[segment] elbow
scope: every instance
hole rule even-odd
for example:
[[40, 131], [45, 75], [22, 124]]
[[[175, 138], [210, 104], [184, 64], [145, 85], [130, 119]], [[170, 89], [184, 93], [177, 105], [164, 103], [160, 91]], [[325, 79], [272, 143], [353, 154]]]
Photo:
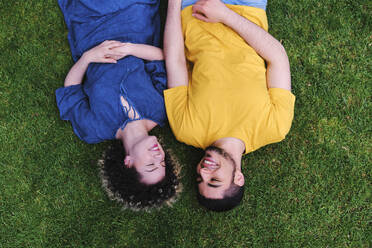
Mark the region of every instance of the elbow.
[[173, 67], [177, 68], [186, 66], [186, 60], [184, 55], [169, 56], [168, 57], [166, 53], [164, 54], [166, 66], [168, 68], [173, 68]]
[[276, 47], [271, 54], [271, 56], [265, 60], [269, 64], [280, 64], [289, 65], [289, 60], [285, 49], [283, 45], [279, 42], [277, 42]]

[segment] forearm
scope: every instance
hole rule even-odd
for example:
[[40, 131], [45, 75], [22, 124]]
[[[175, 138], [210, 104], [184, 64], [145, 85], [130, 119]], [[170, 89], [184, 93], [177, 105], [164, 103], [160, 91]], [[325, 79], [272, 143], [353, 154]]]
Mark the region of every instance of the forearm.
[[66, 77], [64, 82], [64, 86], [67, 87], [72, 85], [76, 85], [81, 84], [85, 73], [88, 67], [89, 63], [89, 61], [85, 58], [84, 54], [73, 66], [68, 73]]
[[146, 60], [164, 60], [164, 57], [162, 49], [159, 48], [154, 46], [142, 44], [130, 44], [130, 55]]
[[168, 3], [167, 19], [166, 21], [164, 35], [164, 53], [166, 64], [167, 73], [168, 81], [168, 88], [171, 88], [182, 85], [188, 85], [188, 75], [187, 71], [185, 54], [184, 49], [184, 40], [182, 32], [181, 15], [181, 0], [169, 0]]
[[282, 57], [287, 57], [284, 49], [280, 42], [277, 40], [266, 31], [252, 22], [236, 13], [230, 9], [223, 20], [223, 23], [231, 28], [235, 31], [256, 51], [265, 61], [270, 62]]
[[278, 87], [290, 90], [291, 89], [290, 80], [290, 69], [288, 58], [285, 50], [281, 43], [266, 31], [252, 22], [236, 13], [233, 11], [229, 10], [223, 19], [223, 23], [231, 28], [241, 36], [267, 63], [267, 80], [268, 88]]
[[118, 41], [112, 41], [106, 40], [100, 44], [86, 51], [70, 70], [65, 79], [64, 86], [67, 87], [72, 85], [76, 85], [81, 84], [85, 73], [90, 63], [117, 63], [117, 60], [123, 57], [123, 54], [119, 51], [114, 49], [122, 46], [122, 43]]

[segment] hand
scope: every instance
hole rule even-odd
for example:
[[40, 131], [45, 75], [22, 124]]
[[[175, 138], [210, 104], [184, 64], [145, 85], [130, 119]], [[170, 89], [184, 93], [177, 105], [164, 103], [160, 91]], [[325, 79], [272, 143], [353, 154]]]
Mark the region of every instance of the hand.
[[91, 63], [116, 63], [118, 59], [119, 59], [125, 56], [122, 51], [114, 50], [114, 49], [122, 46], [126, 43], [122, 43], [118, 41], [105, 41], [95, 47], [94, 47], [84, 53], [82, 57], [86, 62]]
[[113, 59], [119, 60], [129, 55], [133, 55], [133, 51], [136, 45], [137, 44], [133, 44], [128, 42], [126, 43], [120, 43], [120, 46], [115, 47], [111, 49], [116, 55], [112, 56]]
[[192, 15], [196, 18], [202, 21], [207, 22], [214, 23], [219, 22], [223, 22], [230, 10], [230, 9], [226, 7], [226, 5], [219, 0], [200, 0], [194, 4], [192, 8]]

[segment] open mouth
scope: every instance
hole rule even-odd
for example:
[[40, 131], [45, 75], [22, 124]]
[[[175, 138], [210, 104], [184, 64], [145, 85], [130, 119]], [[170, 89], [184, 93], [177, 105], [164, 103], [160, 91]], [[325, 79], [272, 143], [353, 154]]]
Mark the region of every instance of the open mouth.
[[212, 159], [208, 157], [206, 158], [204, 158], [204, 159], [201, 165], [202, 165], [202, 168], [206, 168], [212, 170], [218, 168], [218, 164]]
[[157, 144], [155, 144], [148, 150], [153, 151], [160, 151], [159, 145]]

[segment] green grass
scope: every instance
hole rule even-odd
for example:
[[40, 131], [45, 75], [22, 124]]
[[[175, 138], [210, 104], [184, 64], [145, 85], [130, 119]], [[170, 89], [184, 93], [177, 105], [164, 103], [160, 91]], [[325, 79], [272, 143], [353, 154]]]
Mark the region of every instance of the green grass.
[[60, 120], [55, 101], [54, 91], [63, 84], [64, 77], [72, 64], [64, 21], [56, 1], [48, 0], [0, 1], [0, 174], [0, 247], [252, 247], [371, 247], [371, 241], [371, 115], [371, 87], [372, 6], [369, 1], [301, 0], [280, 1], [269, 0], [268, 15], [271, 33], [282, 41], [287, 50], [291, 65], [293, 90], [297, 98], [293, 126], [285, 141], [265, 147], [244, 157], [243, 172], [246, 176], [246, 193], [241, 207], [227, 213], [210, 213], [199, 207], [195, 199], [194, 165], [200, 158], [200, 151], [177, 142], [168, 127], [154, 130], [173, 148], [183, 165], [182, 176], [184, 191], [175, 206], [150, 213], [121, 210], [119, 205], [109, 200], [101, 188], [96, 162], [108, 143], [87, 146], [74, 135], [69, 123]]

